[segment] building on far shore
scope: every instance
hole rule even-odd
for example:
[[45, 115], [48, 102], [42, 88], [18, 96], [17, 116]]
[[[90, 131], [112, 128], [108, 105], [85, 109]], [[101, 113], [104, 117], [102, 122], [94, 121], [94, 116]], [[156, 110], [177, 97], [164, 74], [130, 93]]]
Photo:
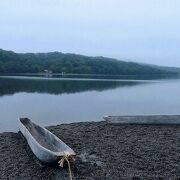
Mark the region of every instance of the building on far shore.
[[46, 69], [45, 68], [44, 73], [48, 74], [52, 74], [54, 72], [51, 70]]
[[51, 70], [45, 69], [44, 72], [45, 76], [48, 77], [52, 77], [53, 71]]

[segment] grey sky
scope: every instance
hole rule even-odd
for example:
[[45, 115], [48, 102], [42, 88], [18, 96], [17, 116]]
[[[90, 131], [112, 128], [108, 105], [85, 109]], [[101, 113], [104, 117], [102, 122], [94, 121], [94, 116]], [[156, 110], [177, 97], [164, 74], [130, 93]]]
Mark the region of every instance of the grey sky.
[[13, 50], [17, 52], [42, 52], [57, 51], [82, 54], [86, 55], [114, 57], [120, 59], [156, 64], [175, 66], [180, 66], [180, 0], [0, 0], [0, 48], [8, 50]]

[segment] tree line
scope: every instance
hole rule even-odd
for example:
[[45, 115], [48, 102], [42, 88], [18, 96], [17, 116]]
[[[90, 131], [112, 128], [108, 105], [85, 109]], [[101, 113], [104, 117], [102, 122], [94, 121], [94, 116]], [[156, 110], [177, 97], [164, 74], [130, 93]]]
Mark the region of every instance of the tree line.
[[0, 73], [40, 73], [46, 70], [52, 71], [54, 73], [61, 73], [88, 74], [93, 74], [116, 75], [129, 75], [158, 74], [173, 73], [177, 73], [166, 69], [161, 69], [155, 66], [151, 66], [132, 62], [127, 62], [114, 59], [110, 58], [100, 57], [90, 57], [81, 55], [73, 54], [66, 54], [58, 52], [44, 53], [16, 53], [12, 51], [7, 51], [0, 49]]

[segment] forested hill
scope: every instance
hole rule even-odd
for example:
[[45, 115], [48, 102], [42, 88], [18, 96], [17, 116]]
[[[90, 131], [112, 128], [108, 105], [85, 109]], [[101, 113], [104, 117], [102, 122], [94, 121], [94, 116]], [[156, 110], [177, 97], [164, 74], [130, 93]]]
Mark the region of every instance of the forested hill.
[[131, 62], [127, 62], [109, 58], [101, 57], [90, 57], [81, 55], [71, 54], [66, 54], [58, 52], [44, 53], [16, 53], [11, 51], [7, 51], [0, 49], [0, 73], [40, 73], [45, 71], [43, 70], [50, 70], [54, 73], [59, 73], [63, 72], [66, 73], [89, 74], [93, 74], [116, 75], [136, 75], [157, 74], [176, 73], [179, 71], [171, 71], [171, 68], [158, 68], [158, 66], [152, 66]]

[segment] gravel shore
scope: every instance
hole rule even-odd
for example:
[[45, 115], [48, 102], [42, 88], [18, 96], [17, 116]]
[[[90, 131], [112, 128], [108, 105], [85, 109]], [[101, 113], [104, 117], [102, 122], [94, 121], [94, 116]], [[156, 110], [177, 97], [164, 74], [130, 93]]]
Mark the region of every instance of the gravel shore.
[[[109, 124], [105, 122], [86, 122], [84, 123], [78, 123], [66, 124], [50, 127], [47, 128], [55, 134], [73, 149], [78, 155], [72, 166], [72, 170], [74, 179], [83, 180], [87, 179], [88, 180], [99, 180], [140, 179], [176, 179], [180, 178], [180, 126], [176, 125], [131, 125]], [[51, 167], [41, 164], [31, 151], [25, 140], [20, 133], [7, 132], [7, 133], [0, 133], [0, 179], [26, 179], [24, 180], [33, 179], [70, 179], [66, 168]]]

